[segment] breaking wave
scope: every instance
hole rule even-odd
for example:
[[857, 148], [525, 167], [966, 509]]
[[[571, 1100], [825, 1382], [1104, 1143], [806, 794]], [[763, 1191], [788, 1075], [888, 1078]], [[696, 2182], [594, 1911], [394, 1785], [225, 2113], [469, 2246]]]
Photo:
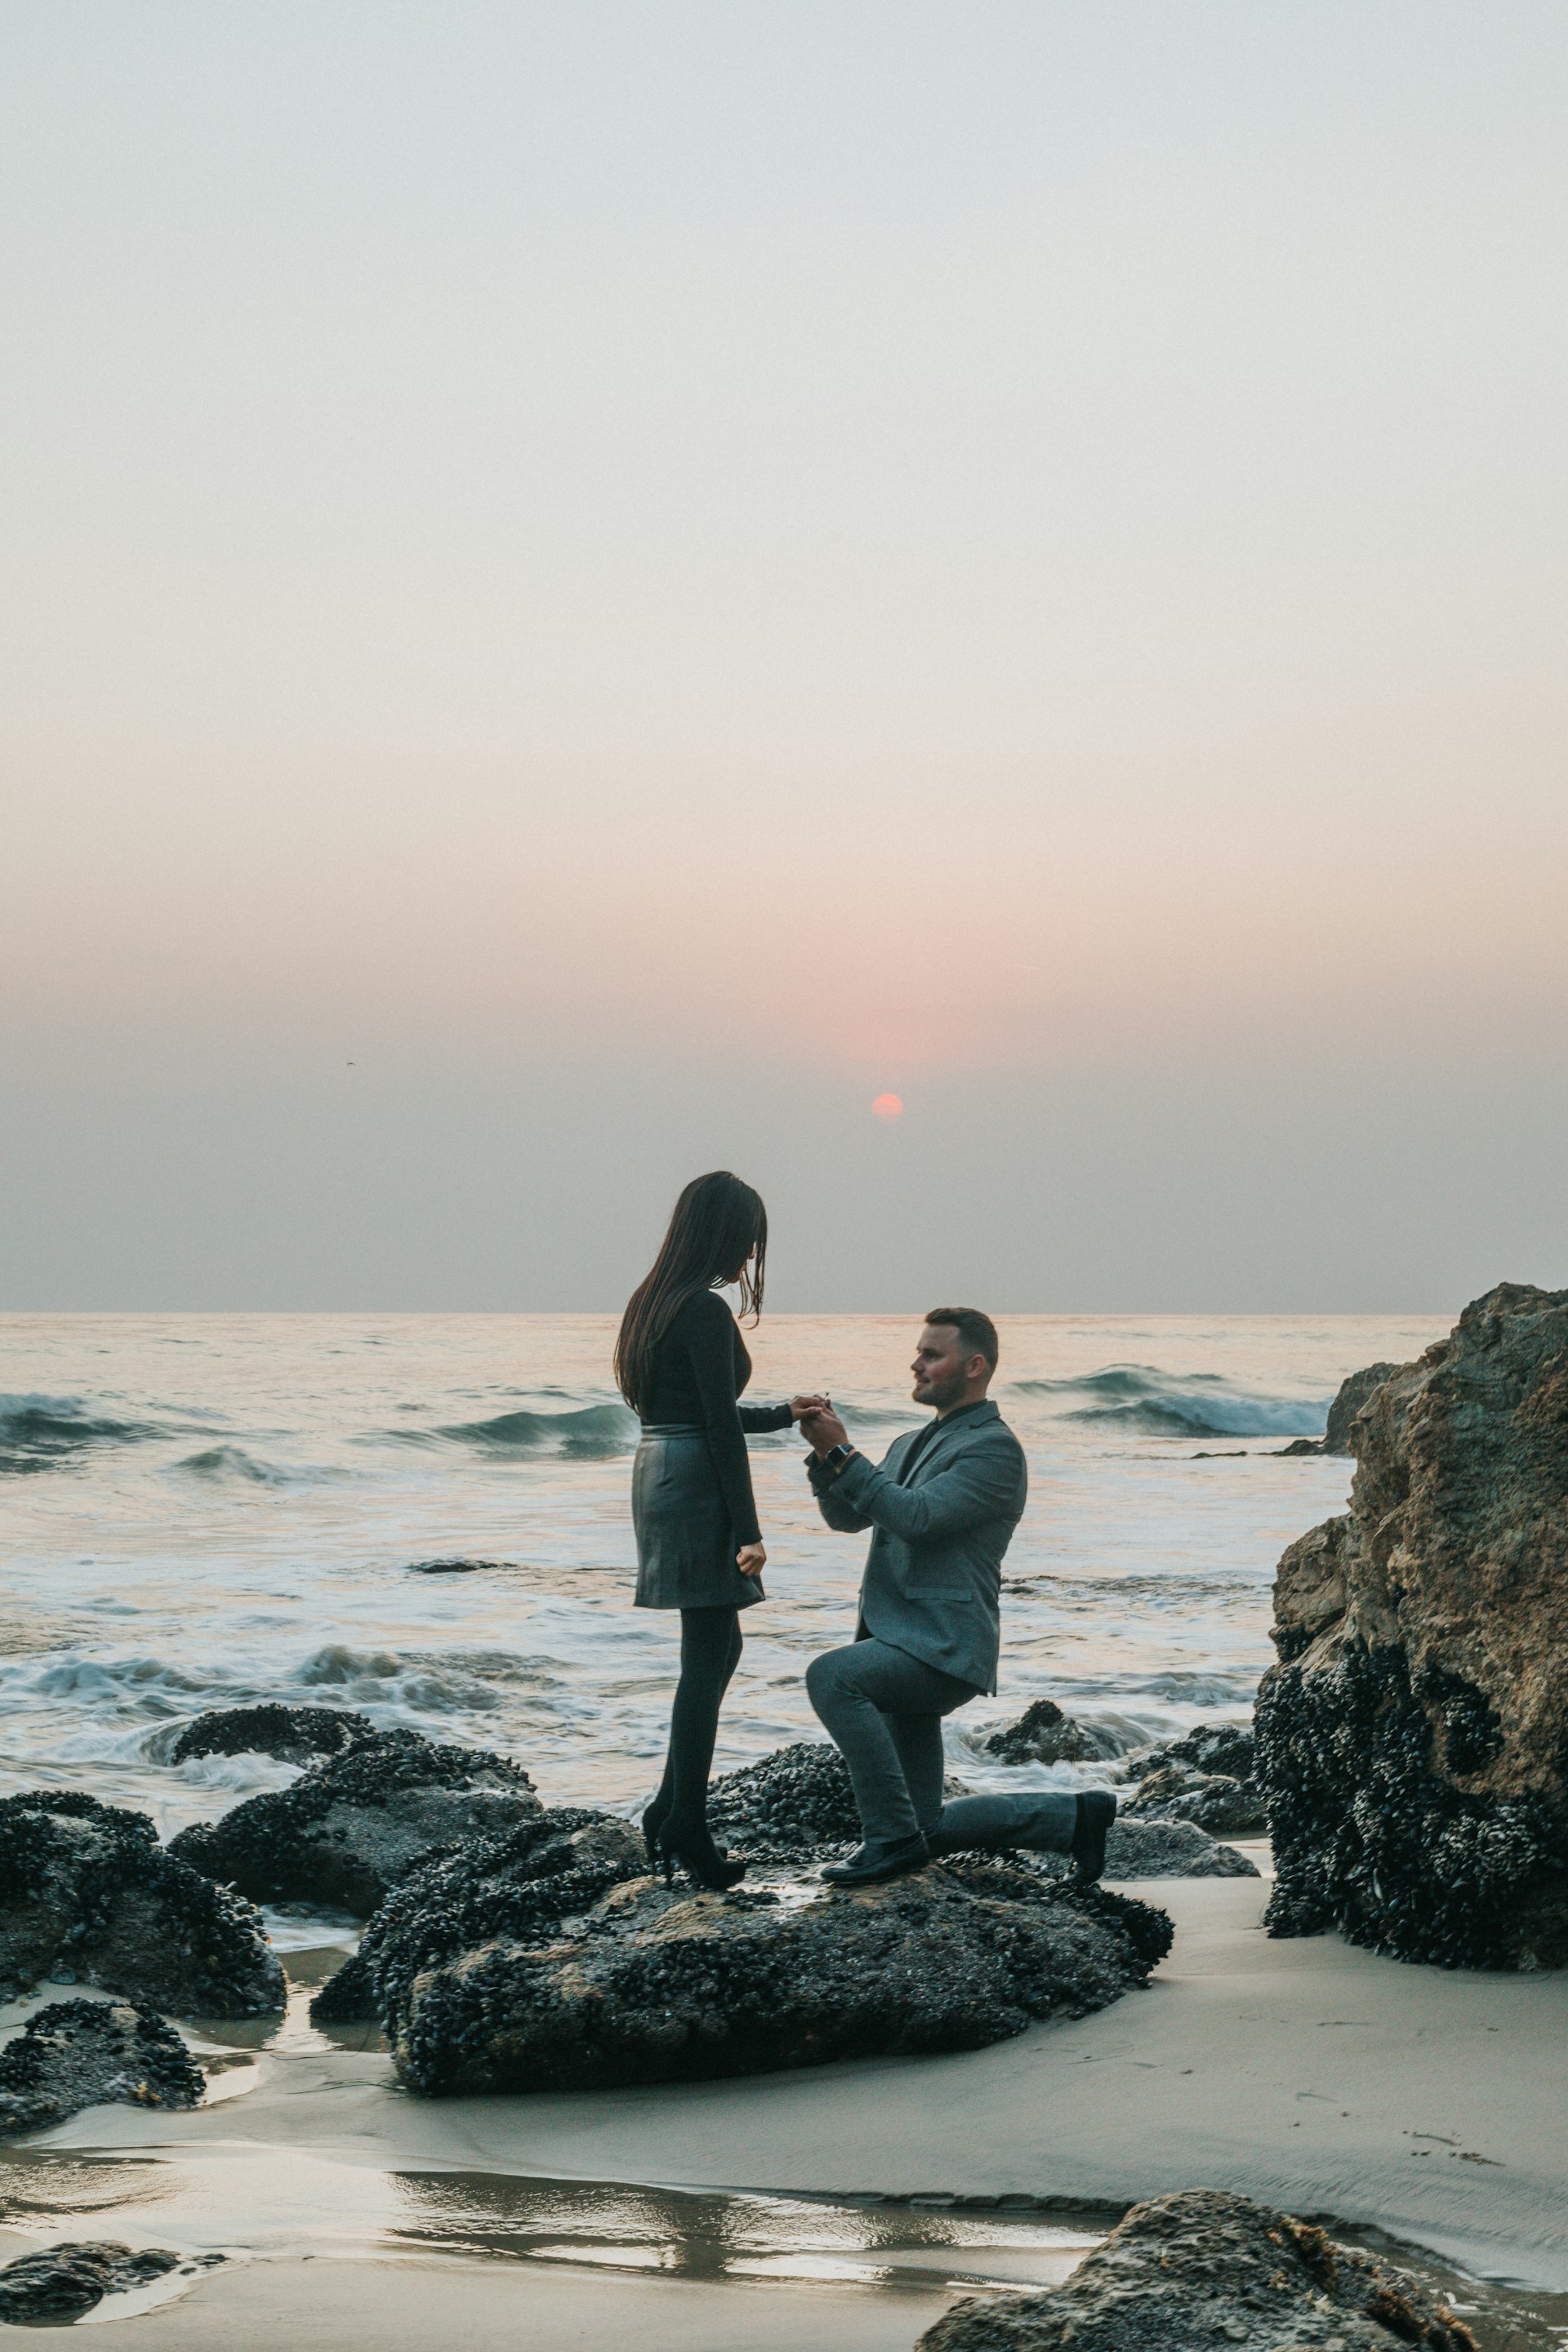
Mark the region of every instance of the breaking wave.
[[258, 1463], [253, 1454], [247, 1454], [244, 1446], [208, 1446], [205, 1454], [185, 1454], [185, 1459], [173, 1465], [190, 1477], [222, 1480], [242, 1486], [293, 1486], [299, 1480], [299, 1473], [279, 1469], [271, 1463]]
[[164, 1434], [157, 1425], [120, 1420], [89, 1407], [79, 1398], [26, 1393], [0, 1395], [0, 1475], [26, 1474], [65, 1465], [91, 1447], [113, 1444], [127, 1444]]
[[628, 1452], [636, 1444], [638, 1427], [636, 1416], [622, 1403], [602, 1403], [558, 1412], [519, 1410], [479, 1421], [447, 1426], [434, 1433], [438, 1439], [463, 1444], [491, 1454], [551, 1451], [581, 1457], [599, 1458]]
[[1025, 1381], [1013, 1384], [1019, 1394], [1058, 1401], [1062, 1418], [1106, 1423], [1154, 1435], [1206, 1436], [1321, 1435], [1325, 1428], [1330, 1399], [1287, 1398], [1246, 1391], [1218, 1374], [1173, 1375], [1148, 1366], [1119, 1365], [1073, 1379]]

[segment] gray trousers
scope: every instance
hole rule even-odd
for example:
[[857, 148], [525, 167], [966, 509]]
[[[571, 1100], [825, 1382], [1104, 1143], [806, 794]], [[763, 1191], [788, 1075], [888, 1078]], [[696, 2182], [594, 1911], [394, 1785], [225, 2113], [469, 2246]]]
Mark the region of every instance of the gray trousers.
[[973, 1686], [942, 1673], [886, 1642], [868, 1637], [815, 1659], [805, 1676], [812, 1706], [846, 1759], [867, 1846], [892, 1844], [923, 1832], [935, 1853], [1017, 1847], [1067, 1853], [1070, 1847], [1078, 1812], [1074, 1793], [1043, 1790], [970, 1797], [944, 1805], [942, 1718], [979, 1695]]

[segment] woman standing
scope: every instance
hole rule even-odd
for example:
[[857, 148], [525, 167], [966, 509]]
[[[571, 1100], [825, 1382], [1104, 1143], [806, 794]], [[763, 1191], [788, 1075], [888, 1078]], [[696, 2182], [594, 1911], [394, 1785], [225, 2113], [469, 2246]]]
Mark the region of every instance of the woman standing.
[[614, 1356], [616, 1382], [643, 1425], [633, 1470], [632, 1507], [638, 1560], [636, 1605], [681, 1612], [680, 1668], [662, 1786], [642, 1820], [651, 1864], [662, 1855], [668, 1878], [678, 1860], [699, 1885], [719, 1889], [739, 1882], [747, 1865], [720, 1855], [706, 1824], [706, 1798], [720, 1707], [743, 1647], [738, 1612], [762, 1599], [765, 1554], [753, 1500], [745, 1432], [784, 1429], [818, 1401], [805, 1397], [766, 1407], [738, 1404], [752, 1367], [735, 1318], [717, 1291], [738, 1284], [742, 1311], [757, 1320], [763, 1303], [767, 1222], [761, 1196], [731, 1173], [718, 1171], [694, 1180], [683, 1189], [652, 1269], [627, 1302]]

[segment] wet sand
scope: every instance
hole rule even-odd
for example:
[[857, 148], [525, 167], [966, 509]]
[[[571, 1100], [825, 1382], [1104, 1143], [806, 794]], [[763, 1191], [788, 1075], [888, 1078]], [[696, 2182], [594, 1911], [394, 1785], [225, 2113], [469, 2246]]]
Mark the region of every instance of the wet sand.
[[909, 2352], [918, 2335], [938, 2316], [942, 2302], [818, 2284], [710, 2284], [644, 2276], [613, 2277], [589, 2272], [544, 2272], [538, 2264], [361, 2261], [351, 2263], [270, 2262], [217, 2273], [153, 2315], [161, 2352], [348, 2352], [348, 2347], [395, 2347], [400, 2352], [605, 2352], [605, 2347], [635, 2345], [638, 2352]]
[[[1151, 1989], [1085, 2020], [1045, 2025], [990, 2050], [926, 2060], [869, 2062], [746, 2080], [587, 2095], [419, 2102], [396, 2090], [383, 2053], [341, 2049], [302, 2028], [261, 2054], [254, 2088], [188, 2116], [100, 2108], [33, 2144], [37, 2149], [153, 2149], [318, 2163], [392, 2173], [426, 2169], [823, 2193], [945, 2191], [1116, 2206], [1163, 2190], [1203, 2185], [1234, 2189], [1305, 2213], [1374, 2225], [1487, 2274], [1568, 2289], [1568, 1975], [1484, 1976], [1409, 1967], [1353, 1950], [1332, 1937], [1275, 1943], [1260, 1930], [1265, 1882], [1163, 1881], [1137, 1887], [1175, 1916], [1178, 1940]], [[212, 2282], [198, 2299], [248, 2303], [263, 2287]]]

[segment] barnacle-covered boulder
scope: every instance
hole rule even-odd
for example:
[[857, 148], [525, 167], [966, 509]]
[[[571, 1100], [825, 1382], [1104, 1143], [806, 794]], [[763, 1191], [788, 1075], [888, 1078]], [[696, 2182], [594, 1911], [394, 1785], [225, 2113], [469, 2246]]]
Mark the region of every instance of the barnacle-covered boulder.
[[1268, 1812], [1278, 1878], [1267, 1917], [1273, 1935], [1310, 1935], [1335, 1927], [1352, 1941], [1407, 1959], [1495, 1969], [1568, 1963], [1568, 1294], [1504, 1283], [1468, 1307], [1452, 1334], [1377, 1386], [1353, 1423], [1358, 1461], [1349, 1513], [1309, 1532], [1283, 1555], [1275, 1589], [1277, 1664], [1262, 1681], [1256, 1716], [1257, 1775]]
[[1143, 1982], [1170, 1943], [1166, 1915], [1099, 1887], [1058, 1888], [1037, 1874], [996, 1863], [952, 1863], [888, 1885], [851, 1892], [803, 1885], [694, 1894], [642, 1877], [615, 1886], [584, 1914], [534, 1941], [502, 1934], [414, 1974], [385, 2016], [400, 2078], [422, 2094], [569, 2090], [752, 2074], [849, 2057], [977, 2048], [1019, 2032], [1034, 2019], [1097, 2011]]
[[312, 2002], [310, 2015], [318, 2026], [382, 2018], [392, 2031], [416, 1974], [502, 1935], [515, 1941], [550, 1941], [563, 1920], [585, 1912], [615, 1885], [647, 1873], [643, 1839], [624, 1818], [592, 1811], [564, 1808], [540, 1811], [497, 1837], [472, 1838], [447, 1853], [416, 1865], [394, 1887], [371, 1920], [356, 1953], [326, 1982]]
[[1478, 2352], [1471, 2332], [1410, 2277], [1331, 2241], [1321, 2229], [1240, 2196], [1203, 2189], [1166, 2195], [1132, 2208], [1111, 2235], [1056, 2289], [959, 2301], [920, 2338], [915, 2352], [1394, 2352], [1396, 2345], [1425, 2347], [1428, 2352]]
[[129, 2003], [80, 1998], [49, 2003], [31, 2017], [23, 2032], [0, 2050], [0, 2135], [10, 2136], [49, 2126], [90, 2105], [120, 2102], [163, 2109], [191, 2108], [201, 2103], [205, 2077], [177, 2032], [160, 2017]]
[[488, 1751], [429, 1742], [415, 1732], [379, 1732], [316, 1764], [289, 1788], [248, 1799], [215, 1823], [193, 1825], [171, 1842], [170, 1851], [212, 1878], [237, 1888], [256, 1902], [315, 1904], [368, 1916], [413, 1865], [433, 1851], [477, 1835], [493, 1835], [542, 1810], [526, 1771], [509, 1759]]
[[284, 1977], [252, 1905], [205, 1875], [159, 1843], [153, 1822], [144, 1814], [108, 1806], [79, 1791], [35, 1791], [0, 1799], [0, 1994], [8, 1996], [43, 1982], [93, 1985], [150, 2008], [185, 2017], [234, 2017], [269, 2014], [284, 2007]]
[[338, 1754], [363, 1738], [377, 1737], [372, 1719], [354, 1710], [266, 1704], [210, 1711], [199, 1715], [182, 1729], [168, 1754], [173, 1765], [212, 1755], [262, 1753], [287, 1763], [305, 1765], [322, 1756]]

